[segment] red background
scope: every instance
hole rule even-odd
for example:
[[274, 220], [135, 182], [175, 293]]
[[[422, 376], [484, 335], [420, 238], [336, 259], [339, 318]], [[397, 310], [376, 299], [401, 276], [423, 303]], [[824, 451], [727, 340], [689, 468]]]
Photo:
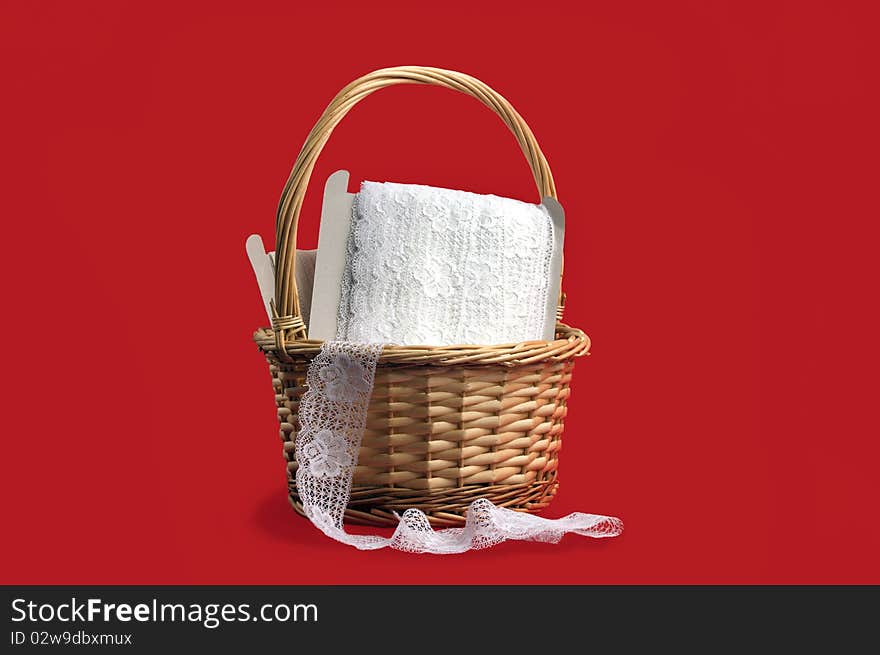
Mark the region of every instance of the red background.
[[[781, 583], [880, 582], [877, 385], [877, 76], [871, 66], [877, 23], [866, 7], [842, 2], [487, 3], [413, 3], [191, 4], [4, 2], [0, 22], [3, 75], [3, 323], [2, 583]], [[358, 552], [328, 540], [289, 509], [268, 373], [250, 335], [265, 319], [244, 250], [244, 237], [256, 231], [272, 244], [275, 204], [300, 143], [334, 92], [372, 68], [404, 63], [454, 67], [480, 77], [504, 93], [530, 122], [553, 167], [567, 215], [567, 319], [593, 336], [593, 356], [578, 363], [561, 465], [561, 491], [548, 516], [580, 510], [619, 515], [628, 525], [623, 537], [598, 543], [569, 535], [559, 546], [517, 543], [451, 558]], [[336, 168], [349, 168], [353, 178], [425, 183], [534, 199], [528, 168], [502, 123], [473, 100], [441, 89], [398, 87], [370, 97], [339, 127], [321, 160], [304, 214], [301, 247], [314, 247], [321, 182]]]

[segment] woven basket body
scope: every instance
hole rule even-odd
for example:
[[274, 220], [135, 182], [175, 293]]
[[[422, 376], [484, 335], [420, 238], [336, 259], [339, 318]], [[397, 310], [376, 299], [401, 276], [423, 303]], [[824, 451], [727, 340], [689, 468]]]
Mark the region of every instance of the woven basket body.
[[[346, 520], [373, 525], [396, 525], [395, 514], [414, 506], [424, 511], [435, 526], [460, 525], [468, 505], [477, 498], [486, 498], [498, 505], [529, 512], [545, 508], [557, 490], [557, 464], [575, 357], [588, 353], [589, 340], [583, 332], [559, 323], [555, 340], [496, 345], [386, 347], [380, 357]], [[355, 81], [338, 94], [310, 134], [287, 183], [279, 207], [276, 241], [276, 290], [274, 327], [257, 331], [254, 338], [270, 364], [287, 467], [290, 499], [297, 511], [303, 510], [294, 484], [296, 467], [294, 441], [299, 426], [297, 414], [308, 368], [322, 342], [306, 340], [294, 278], [296, 227], [306, 186], [317, 157], [334, 126], [355, 103], [378, 88], [401, 83], [433, 84], [461, 91], [478, 98], [502, 118], [517, 138], [531, 167], [542, 196], [556, 197], [551, 173], [531, 131], [507, 101], [483, 83], [461, 73], [421, 67], [400, 67], [377, 71]]]
[[[477, 498], [487, 498], [497, 505], [531, 511], [544, 509], [557, 491], [556, 471], [574, 359], [571, 355], [561, 359], [545, 358], [526, 364], [468, 364], [434, 365], [382, 363], [378, 366], [365, 431], [353, 480], [353, 494], [345, 517], [351, 522], [394, 525], [397, 521], [392, 512], [401, 513], [412, 506], [424, 510], [434, 525], [459, 525], [468, 505]], [[311, 356], [294, 355], [285, 361], [268, 352], [288, 473], [290, 499], [298, 511], [302, 510], [294, 483], [296, 467], [294, 441], [298, 425], [298, 409]], [[271, 331], [257, 333], [257, 340], [269, 349], [273, 343]], [[587, 345], [576, 331], [570, 337], [575, 345]]]

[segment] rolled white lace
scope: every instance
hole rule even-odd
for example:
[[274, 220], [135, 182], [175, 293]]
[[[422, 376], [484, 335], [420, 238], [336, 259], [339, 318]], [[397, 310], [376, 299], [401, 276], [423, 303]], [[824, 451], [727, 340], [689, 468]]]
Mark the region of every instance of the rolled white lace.
[[507, 540], [523, 540], [557, 543], [566, 532], [597, 538], [618, 536], [624, 528], [619, 518], [577, 512], [558, 519], [548, 519], [496, 506], [486, 499], [475, 500], [468, 508], [465, 527], [434, 530], [423, 512], [414, 508], [405, 511], [391, 538], [349, 534], [344, 530], [343, 517], [350, 498], [353, 474], [366, 422], [368, 404], [373, 387], [375, 372], [382, 345], [327, 340], [310, 366], [307, 375], [307, 390], [301, 399], [299, 413], [301, 428], [296, 438], [296, 456], [299, 466], [296, 475], [296, 484], [306, 514], [314, 525], [335, 540], [363, 550], [371, 550], [389, 547], [408, 552], [449, 554], [490, 547]]
[[[338, 310], [336, 338], [349, 341], [439, 345], [508, 343], [548, 338], [546, 309], [549, 291], [551, 261], [554, 251], [554, 224], [544, 207], [506, 198], [420, 185], [364, 182], [354, 202]], [[556, 325], [550, 316], [549, 332]]]

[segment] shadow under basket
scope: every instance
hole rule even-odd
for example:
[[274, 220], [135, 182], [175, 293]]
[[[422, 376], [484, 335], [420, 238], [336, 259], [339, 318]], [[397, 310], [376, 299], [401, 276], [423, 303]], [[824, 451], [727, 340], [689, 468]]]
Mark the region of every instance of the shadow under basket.
[[[364, 434], [354, 475], [351, 499], [345, 517], [347, 522], [379, 526], [397, 525], [395, 514], [415, 506], [425, 512], [434, 526], [460, 526], [469, 505], [478, 498], [487, 498], [496, 505], [522, 511], [537, 512], [549, 505], [557, 490], [557, 465], [575, 357], [588, 353], [589, 340], [582, 331], [558, 324], [557, 340], [495, 346], [387, 347], [379, 361]], [[256, 332], [255, 340], [268, 359], [272, 376], [288, 479], [290, 500], [297, 512], [303, 512], [295, 484], [295, 436], [299, 427], [298, 410], [310, 361], [319, 353], [321, 342], [302, 340], [287, 342], [287, 358], [277, 357], [275, 333], [267, 329]]]

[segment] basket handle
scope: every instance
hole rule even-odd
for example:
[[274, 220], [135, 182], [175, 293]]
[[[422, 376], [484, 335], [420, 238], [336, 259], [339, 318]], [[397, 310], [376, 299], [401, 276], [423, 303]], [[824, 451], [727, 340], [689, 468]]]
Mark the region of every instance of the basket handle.
[[285, 332], [291, 331], [295, 338], [306, 338], [306, 330], [300, 314], [300, 306], [295, 280], [296, 239], [298, 222], [307, 186], [317, 159], [335, 127], [354, 105], [372, 93], [382, 88], [398, 84], [434, 85], [451, 89], [473, 96], [497, 114], [514, 134], [532, 171], [541, 198], [548, 196], [556, 198], [555, 184], [547, 162], [531, 130], [519, 114], [506, 99], [480, 80], [459, 72], [437, 68], [414, 66], [403, 66], [376, 70], [352, 82], [338, 93], [325, 110], [309, 134], [295, 162], [280, 199], [276, 219], [276, 251], [275, 294], [272, 323], [279, 352], [284, 353]]

